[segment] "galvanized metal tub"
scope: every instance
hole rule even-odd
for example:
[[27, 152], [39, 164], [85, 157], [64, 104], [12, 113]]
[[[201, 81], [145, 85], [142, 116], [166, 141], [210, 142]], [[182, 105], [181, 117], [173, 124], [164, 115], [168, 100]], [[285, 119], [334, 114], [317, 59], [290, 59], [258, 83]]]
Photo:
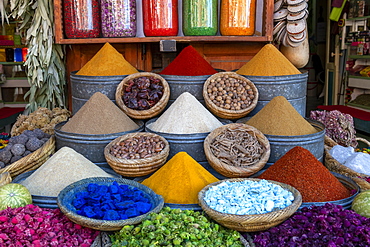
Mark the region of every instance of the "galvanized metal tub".
[[324, 152], [324, 147], [325, 127], [322, 123], [311, 119], [306, 119], [318, 132], [312, 134], [296, 136], [288, 136], [270, 135], [264, 134], [269, 141], [271, 150], [270, 157], [266, 165], [271, 165], [274, 163], [290, 150], [296, 146], [302, 147], [308, 150], [321, 162], [323, 162]]
[[[35, 195], [31, 195], [32, 197], [32, 203], [40, 207], [45, 208], [51, 208], [53, 209], [58, 208], [57, 199], [57, 197], [45, 196]], [[12, 182], [15, 183], [20, 183], [26, 179], [36, 171], [37, 170], [33, 170], [21, 174], [15, 178]], [[109, 167], [110, 168], [102, 168], [103, 170], [114, 177], [121, 178], [122, 176], [116, 173], [113, 169]]]
[[111, 101], [115, 103], [115, 95], [116, 89], [119, 84], [127, 75], [115, 76], [91, 76], [77, 75], [77, 70], [70, 73], [71, 88], [72, 100], [72, 114], [75, 114], [90, 98], [94, 93], [99, 92], [105, 94]]
[[170, 89], [170, 97], [167, 106], [168, 108], [183, 92], [188, 92], [194, 96], [198, 101], [204, 105], [206, 105], [205, 104], [203, 96], [203, 87], [204, 83], [211, 75], [193, 76], [189, 76], [167, 75], [160, 75], [168, 82]]
[[[264, 134], [269, 141], [271, 150], [269, 159], [265, 166], [265, 167], [269, 167], [285, 154], [291, 149], [296, 146], [302, 147], [310, 151], [319, 161], [323, 162], [324, 156], [324, 148], [325, 126], [321, 122], [308, 118], [304, 118], [318, 131], [316, 133], [312, 134], [296, 136], [290, 136], [272, 135]], [[236, 122], [241, 123], [246, 123], [250, 118], [250, 116], [237, 120]]]
[[[192, 158], [198, 162], [208, 162], [206, 156], [204, 152], [204, 141], [207, 136], [210, 132], [203, 133], [183, 134], [164, 133], [155, 131], [150, 128], [151, 124], [159, 118], [155, 118], [147, 121], [145, 125], [145, 131], [153, 133], [160, 135], [166, 139], [170, 145], [170, 149], [169, 153], [168, 160], [172, 158], [176, 154], [181, 151], [187, 152]], [[220, 120], [223, 124], [227, 124], [233, 122], [229, 120], [222, 119]]]
[[135, 121], [139, 126], [139, 128], [130, 131], [108, 134], [94, 135], [73, 133], [65, 132], [60, 129], [67, 121], [62, 122], [56, 125], [54, 129], [55, 130], [56, 146], [56, 151], [65, 146], [69, 147], [73, 149], [100, 167], [109, 167], [106, 161], [104, 154], [104, 148], [113, 140], [118, 137], [128, 133], [138, 132], [142, 132], [144, 129], [144, 122], [140, 120]]
[[258, 90], [259, 94], [259, 98], [256, 106], [253, 111], [248, 114], [249, 116], [253, 116], [275, 97], [278, 96], [284, 96], [291, 104], [297, 111], [301, 116], [305, 117], [306, 109], [307, 82], [308, 78], [308, 71], [303, 73], [294, 75], [278, 76], [254, 76], [242, 75], [247, 78], [254, 83]]

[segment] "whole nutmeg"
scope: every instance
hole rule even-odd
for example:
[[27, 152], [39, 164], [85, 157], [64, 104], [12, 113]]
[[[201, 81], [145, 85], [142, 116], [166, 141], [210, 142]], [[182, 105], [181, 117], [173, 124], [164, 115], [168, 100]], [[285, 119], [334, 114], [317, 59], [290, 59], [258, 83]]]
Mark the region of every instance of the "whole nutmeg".
[[251, 86], [245, 81], [238, 78], [235, 78], [230, 75], [220, 75], [219, 77], [211, 79], [207, 88], [207, 92], [209, 99], [217, 106], [229, 110], [234, 110], [236, 111], [248, 108], [253, 101], [254, 97], [254, 92]]

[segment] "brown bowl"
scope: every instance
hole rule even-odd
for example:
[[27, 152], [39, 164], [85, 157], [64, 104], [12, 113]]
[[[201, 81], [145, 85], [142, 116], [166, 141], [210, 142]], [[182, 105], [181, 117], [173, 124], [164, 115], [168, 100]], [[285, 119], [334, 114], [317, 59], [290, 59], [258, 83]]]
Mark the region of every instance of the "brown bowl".
[[[119, 137], [110, 142], [104, 149], [104, 155], [106, 159], [109, 166], [117, 173], [125, 177], [139, 177], [148, 175], [154, 172], [164, 165], [166, 161], [169, 154], [169, 143], [165, 138], [154, 133], [142, 132], [135, 132], [126, 134]], [[118, 158], [110, 154], [110, 150], [113, 145], [129, 138], [133, 138], [139, 136], [159, 137], [166, 145], [162, 151], [151, 157], [138, 159], [130, 159]]]
[[271, 180], [266, 181], [279, 185], [283, 188], [292, 192], [294, 197], [294, 201], [288, 206], [282, 209], [274, 211], [268, 213], [260, 214], [240, 215], [223, 213], [215, 210], [209, 207], [205, 201], [204, 198], [206, 191], [212, 187], [217, 185], [225, 181], [236, 182], [240, 182], [246, 180], [258, 181], [262, 179], [254, 178], [235, 178], [233, 179], [228, 179], [219, 181], [208, 185], [201, 190], [198, 195], [199, 203], [204, 212], [208, 215], [214, 220], [220, 224], [228, 228], [239, 231], [244, 232], [250, 232], [263, 231], [275, 226], [283, 222], [296, 212], [302, 203], [302, 197], [299, 191], [293, 187], [289, 185]]
[[[206, 138], [204, 142], [204, 151], [209, 164], [219, 173], [226, 177], [233, 178], [248, 177], [259, 171], [264, 167], [268, 160], [270, 156], [270, 145], [268, 140], [263, 133], [254, 127], [246, 124], [240, 123], [230, 123], [222, 126], [212, 131]], [[261, 157], [254, 164], [246, 165], [240, 164], [239, 166], [227, 164], [227, 163], [221, 160], [214, 155], [210, 147], [214, 139], [222, 133], [227, 129], [232, 130], [240, 129], [247, 132], [252, 135], [256, 136], [258, 141], [265, 150]]]
[[[238, 119], [244, 117], [250, 113], [256, 106], [258, 101], [259, 95], [257, 88], [249, 79], [234, 72], [221, 72], [214, 74], [207, 79], [204, 84], [203, 89], [203, 97], [205, 101], [206, 106], [212, 113], [221, 118], [230, 119]], [[213, 80], [226, 75], [229, 77], [237, 79], [247, 83], [253, 91], [254, 98], [248, 107], [244, 109], [236, 110], [231, 110], [218, 106], [211, 100], [209, 95], [207, 91], [208, 86]]]
[[[128, 76], [124, 78], [118, 86], [116, 90], [115, 97], [116, 103], [126, 114], [132, 118], [137, 119], [148, 119], [156, 116], [162, 112], [165, 108], [169, 100], [170, 94], [170, 90], [168, 82], [164, 78], [157, 74], [149, 72], [138, 72], [140, 73], [135, 73]], [[126, 89], [127, 82], [138, 77], [154, 77], [160, 80], [164, 88], [163, 90], [163, 94], [160, 100], [154, 105], [150, 109], [144, 110], [138, 110], [132, 109], [126, 106], [122, 98], [122, 91]]]

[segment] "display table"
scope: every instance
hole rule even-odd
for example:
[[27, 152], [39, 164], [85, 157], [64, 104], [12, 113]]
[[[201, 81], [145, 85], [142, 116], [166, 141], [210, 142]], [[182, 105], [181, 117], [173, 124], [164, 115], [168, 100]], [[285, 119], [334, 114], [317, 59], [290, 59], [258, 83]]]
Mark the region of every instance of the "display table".
[[9, 133], [10, 131], [11, 124], [13, 124], [16, 120], [19, 115], [22, 114], [25, 108], [23, 107], [2, 107], [4, 108], [0, 108], [0, 128], [5, 128], [5, 132]]

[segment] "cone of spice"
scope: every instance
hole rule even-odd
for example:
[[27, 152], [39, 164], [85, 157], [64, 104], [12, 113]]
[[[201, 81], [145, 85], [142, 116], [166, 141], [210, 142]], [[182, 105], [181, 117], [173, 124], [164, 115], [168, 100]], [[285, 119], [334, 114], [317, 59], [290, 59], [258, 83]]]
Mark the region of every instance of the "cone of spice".
[[276, 96], [269, 102], [256, 114], [245, 123], [259, 129], [263, 134], [272, 135], [291, 136], [295, 136], [311, 134], [317, 133], [317, 131], [306, 119], [302, 117], [284, 96]]
[[258, 76], [279, 76], [288, 75], [301, 74], [301, 72], [272, 44], [266, 44], [251, 60], [244, 65], [238, 70], [235, 72], [241, 75]]
[[106, 42], [103, 47], [75, 74], [79, 75], [90, 76], [112, 76], [127, 75], [135, 73], [138, 73], [138, 70], [134, 67], [125, 59], [123, 55], [116, 50], [113, 46]]
[[140, 127], [131, 119], [117, 106], [105, 95], [99, 92], [93, 94], [89, 100], [72, 116], [68, 122], [61, 127], [61, 130], [65, 132], [81, 134], [89, 134], [93, 135], [108, 134], [124, 132], [134, 130]]
[[158, 170], [148, 178], [143, 181], [142, 184], [147, 186], [153, 190], [156, 193], [163, 196], [165, 203], [182, 204], [198, 204], [198, 195], [199, 191], [209, 184], [219, 180], [215, 177], [189, 155], [185, 152], [179, 152], [174, 156]]
[[223, 125], [219, 120], [192, 95], [187, 92], [185, 92], [180, 95], [168, 109], [154, 122], [148, 125], [151, 130], [164, 133], [181, 134], [207, 133]]
[[63, 147], [54, 154], [41, 166], [27, 178], [19, 183], [26, 187], [30, 192], [33, 195], [57, 197], [60, 191], [70, 184], [85, 178], [94, 177], [112, 177], [112, 176], [83, 156], [83, 155], [68, 147]]
[[302, 147], [296, 146], [290, 150], [259, 176], [259, 178], [281, 182], [292, 186], [299, 190], [302, 196], [302, 202], [323, 202], [340, 200], [351, 196], [350, 191], [309, 151]]
[[211, 75], [218, 72], [199, 54], [195, 48], [190, 45], [182, 50], [176, 57], [160, 74], [167, 75], [192, 76]]

